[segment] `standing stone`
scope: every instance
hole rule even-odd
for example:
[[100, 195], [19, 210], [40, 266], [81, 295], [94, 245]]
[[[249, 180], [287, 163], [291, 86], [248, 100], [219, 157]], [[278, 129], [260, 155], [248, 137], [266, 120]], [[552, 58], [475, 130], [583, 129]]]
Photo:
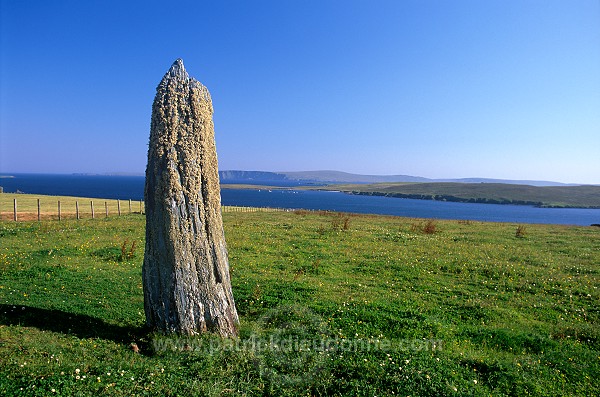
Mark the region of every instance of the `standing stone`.
[[208, 89], [186, 73], [182, 60], [178, 58], [158, 85], [153, 105], [145, 189], [146, 217], [146, 243], [143, 267], [144, 306], [147, 324], [155, 330], [191, 335], [208, 331], [217, 333], [224, 337], [237, 336], [238, 319], [231, 288], [228, 259], [221, 214], [220, 189], [214, 134], [212, 101]]

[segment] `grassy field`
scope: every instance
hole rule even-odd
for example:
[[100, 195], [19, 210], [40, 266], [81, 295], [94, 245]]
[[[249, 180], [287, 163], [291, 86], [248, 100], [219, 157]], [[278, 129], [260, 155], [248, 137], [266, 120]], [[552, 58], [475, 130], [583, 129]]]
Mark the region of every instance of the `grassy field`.
[[496, 183], [382, 183], [363, 185], [331, 185], [325, 188], [360, 194], [373, 194], [393, 197], [449, 201], [504, 204], [512, 204], [531, 205], [547, 207], [600, 208], [600, 186], [587, 185], [583, 186], [536, 186]]
[[32, 222], [0, 221], [0, 396], [127, 396], [138, 395], [175, 396], [187, 395], [210, 396], [356, 396], [591, 396], [600, 394], [600, 281], [600, 228], [504, 224], [457, 221], [430, 221], [394, 217], [298, 212], [224, 213], [224, 224], [229, 250], [233, 290], [241, 320], [240, 340], [222, 341], [210, 336], [185, 338], [153, 334], [144, 329], [141, 265], [144, 245], [144, 216], [136, 214], [98, 219]]

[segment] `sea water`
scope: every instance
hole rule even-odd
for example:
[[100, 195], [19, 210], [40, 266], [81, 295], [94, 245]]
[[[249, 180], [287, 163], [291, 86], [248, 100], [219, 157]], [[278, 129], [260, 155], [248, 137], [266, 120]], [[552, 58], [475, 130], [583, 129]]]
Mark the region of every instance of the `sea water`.
[[[582, 209], [538, 208], [530, 206], [463, 203], [356, 195], [327, 191], [308, 191], [298, 190], [288, 186], [283, 189], [229, 189], [222, 185], [221, 197], [223, 205], [318, 210], [391, 215], [419, 218], [454, 219], [515, 223], [536, 223], [581, 225], [600, 224], [600, 209]], [[6, 193], [20, 192], [34, 194], [58, 195], [97, 198], [142, 200], [144, 193], [144, 176], [70, 175], [16, 174], [9, 178], [0, 176], [0, 184]]]

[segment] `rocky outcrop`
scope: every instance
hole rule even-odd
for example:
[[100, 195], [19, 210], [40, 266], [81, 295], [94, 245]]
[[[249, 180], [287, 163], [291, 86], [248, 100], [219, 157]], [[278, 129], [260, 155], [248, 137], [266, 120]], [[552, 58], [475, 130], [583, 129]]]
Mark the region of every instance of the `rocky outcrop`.
[[231, 289], [227, 251], [222, 222], [217, 158], [214, 138], [213, 107], [208, 89], [186, 73], [182, 60], [178, 58], [158, 85], [153, 105], [145, 189], [146, 217], [146, 243], [143, 270], [144, 303], [147, 324], [154, 329], [165, 332], [175, 332], [189, 335], [211, 330], [225, 337], [237, 335], [238, 317]]

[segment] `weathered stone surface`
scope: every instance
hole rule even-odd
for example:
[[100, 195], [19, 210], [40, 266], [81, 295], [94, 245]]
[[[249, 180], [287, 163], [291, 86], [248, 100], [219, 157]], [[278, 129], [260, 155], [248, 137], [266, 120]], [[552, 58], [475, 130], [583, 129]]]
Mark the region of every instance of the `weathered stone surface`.
[[146, 243], [143, 270], [144, 304], [147, 324], [156, 330], [189, 334], [213, 331], [225, 337], [237, 335], [238, 317], [231, 289], [227, 251], [222, 222], [217, 158], [214, 138], [213, 109], [209, 91], [198, 81], [188, 76], [182, 61], [177, 59], [158, 86], [153, 104], [145, 190], [146, 216]]

